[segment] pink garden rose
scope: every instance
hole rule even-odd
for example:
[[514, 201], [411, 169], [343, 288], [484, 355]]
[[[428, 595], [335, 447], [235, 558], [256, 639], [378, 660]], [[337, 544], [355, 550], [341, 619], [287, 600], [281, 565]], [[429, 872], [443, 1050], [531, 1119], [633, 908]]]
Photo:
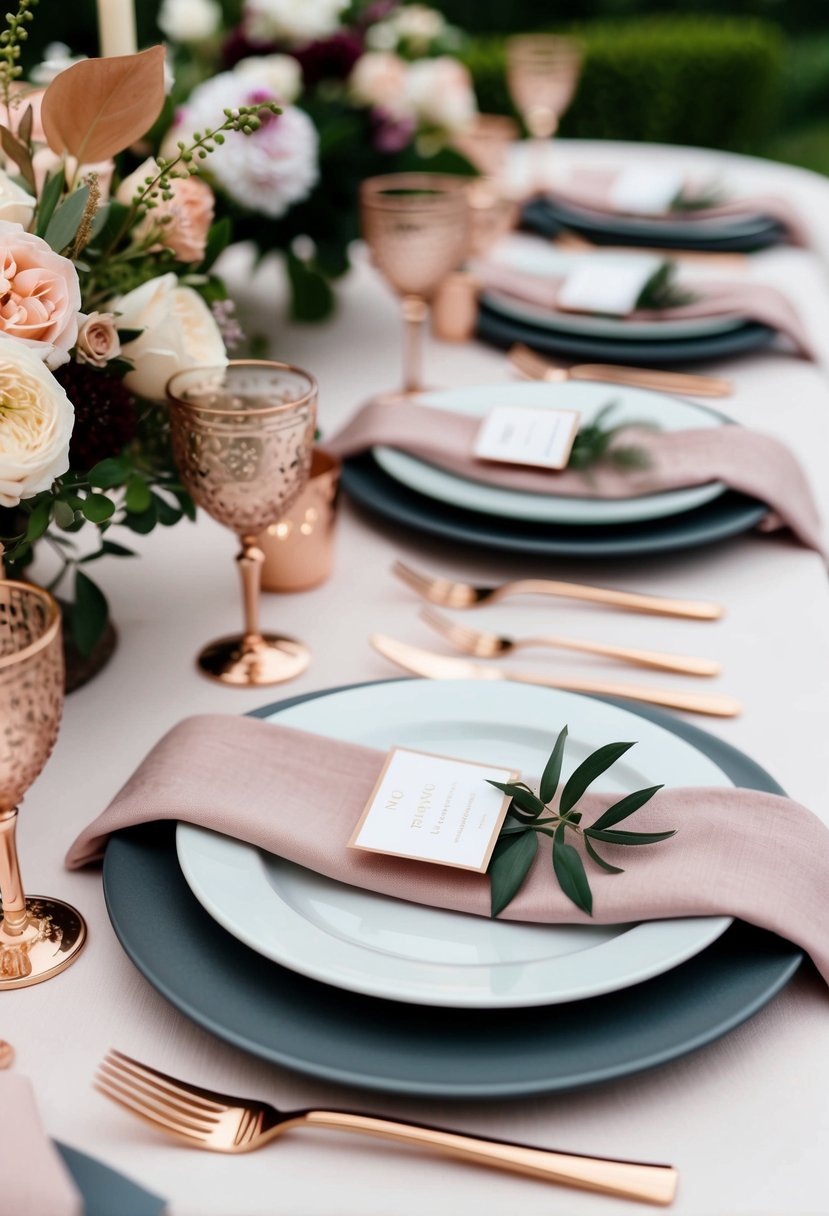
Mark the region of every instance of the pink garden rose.
[[[174, 178], [170, 181], [171, 199], [160, 199], [136, 228], [135, 235], [141, 238], [152, 232], [157, 234], [159, 245], [168, 248], [178, 260], [184, 263], [201, 262], [205, 255], [208, 233], [213, 220], [215, 205], [213, 192], [206, 182], [197, 176]], [[120, 184], [116, 194], [117, 201], [129, 206], [145, 185], [147, 178], [158, 176], [158, 164], [150, 157]]]
[[54, 252], [44, 240], [26, 232], [20, 224], [0, 220], [0, 334], [25, 342], [52, 369], [69, 360], [69, 352], [77, 340], [81, 295], [77, 271], [70, 260]]
[[387, 114], [408, 117], [412, 112], [406, 97], [407, 65], [396, 53], [378, 51], [365, 53], [356, 63], [348, 80], [349, 92], [357, 102], [383, 110]]
[[104, 367], [109, 361], [118, 357], [122, 350], [114, 315], [108, 312], [91, 311], [86, 317], [81, 317], [77, 342], [76, 357], [78, 362], [86, 363], [98, 368]]
[[31, 139], [36, 144], [46, 144], [46, 139], [41, 116], [41, 108], [45, 89], [32, 89], [26, 84], [16, 83], [11, 86], [10, 107], [7, 109], [4, 103], [0, 103], [0, 122], [16, 135], [20, 122], [24, 116], [28, 107], [31, 106], [33, 121]]

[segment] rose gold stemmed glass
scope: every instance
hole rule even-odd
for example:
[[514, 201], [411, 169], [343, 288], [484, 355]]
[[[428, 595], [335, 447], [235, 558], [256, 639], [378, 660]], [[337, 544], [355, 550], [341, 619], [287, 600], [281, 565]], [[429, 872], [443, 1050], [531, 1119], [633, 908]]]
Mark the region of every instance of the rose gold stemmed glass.
[[518, 139], [518, 123], [510, 117], [490, 114], [479, 114], [453, 138], [453, 145], [482, 175], [471, 179], [467, 187], [470, 210], [470, 253], [481, 257], [502, 237], [516, 226], [519, 210], [518, 203], [510, 197], [504, 181], [504, 174], [508, 147]]
[[582, 68], [582, 48], [578, 40], [565, 36], [541, 34], [517, 35], [507, 39], [507, 83], [514, 104], [535, 144], [536, 161], [540, 179], [545, 149], [544, 143], [556, 133], [560, 119], [572, 100]]
[[405, 327], [404, 352], [404, 394], [421, 390], [422, 335], [430, 301], [445, 277], [459, 265], [467, 252], [469, 208], [466, 178], [424, 173], [399, 173], [367, 179], [361, 184], [361, 207], [363, 234], [370, 248], [375, 265], [402, 299], [402, 310]]
[[0, 581], [0, 890], [2, 894], [2, 918], [0, 922], [0, 990], [24, 987], [52, 978], [74, 961], [85, 943], [87, 927], [79, 913], [61, 900], [24, 894], [15, 839], [18, 805], [45, 765], [57, 739], [64, 698], [64, 670], [60, 615], [56, 602], [46, 591], [28, 584], [5, 580]]
[[316, 422], [317, 383], [309, 373], [288, 364], [269, 361], [237, 360], [224, 367], [187, 369], [173, 376], [167, 386], [174, 458], [187, 491], [206, 512], [238, 536], [242, 547], [237, 559], [241, 576], [244, 607], [244, 632], [211, 642], [198, 656], [197, 664], [204, 674], [225, 684], [244, 687], [266, 686], [294, 678], [307, 667], [311, 653], [300, 641], [259, 630], [259, 607], [263, 553], [256, 538], [290, 508], [308, 481]]

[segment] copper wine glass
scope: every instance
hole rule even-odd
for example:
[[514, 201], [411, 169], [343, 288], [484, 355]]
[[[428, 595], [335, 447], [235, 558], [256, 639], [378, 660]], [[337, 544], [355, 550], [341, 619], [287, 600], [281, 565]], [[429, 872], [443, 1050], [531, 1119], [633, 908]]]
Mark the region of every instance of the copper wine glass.
[[46, 591], [28, 584], [5, 580], [0, 581], [0, 890], [2, 894], [2, 918], [0, 922], [0, 990], [24, 987], [52, 978], [75, 960], [86, 939], [86, 926], [78, 911], [58, 899], [25, 895], [21, 881], [16, 844], [18, 805], [44, 767], [56, 742], [64, 698], [64, 669], [60, 613], [55, 600]]
[[505, 186], [504, 177], [508, 147], [518, 139], [518, 123], [510, 117], [491, 114], [479, 114], [453, 138], [453, 145], [479, 172], [481, 176], [471, 179], [467, 187], [470, 210], [469, 252], [475, 256], [485, 255], [494, 244], [516, 226], [520, 207]]
[[244, 607], [244, 632], [211, 642], [198, 656], [198, 667], [205, 674], [225, 684], [244, 687], [265, 686], [289, 680], [307, 668], [311, 652], [301, 643], [274, 633], [261, 633], [258, 621], [263, 553], [256, 538], [290, 508], [308, 481], [316, 422], [317, 383], [309, 373], [285, 363], [239, 359], [223, 367], [190, 369], [174, 374], [167, 386], [174, 457], [184, 485], [195, 501], [213, 518], [236, 533], [242, 547], [237, 559], [241, 575]]
[[580, 75], [582, 63], [582, 47], [576, 39], [559, 35], [529, 34], [507, 38], [507, 83], [513, 101], [532, 139], [531, 153], [538, 187], [544, 187], [547, 149], [546, 142], [556, 133], [560, 119], [572, 100]]
[[459, 265], [467, 252], [469, 209], [466, 178], [427, 173], [398, 173], [367, 179], [361, 184], [361, 207], [363, 234], [370, 248], [375, 265], [402, 299], [402, 310], [405, 327], [404, 352], [404, 393], [412, 393], [421, 390], [422, 334], [429, 303], [445, 277]]

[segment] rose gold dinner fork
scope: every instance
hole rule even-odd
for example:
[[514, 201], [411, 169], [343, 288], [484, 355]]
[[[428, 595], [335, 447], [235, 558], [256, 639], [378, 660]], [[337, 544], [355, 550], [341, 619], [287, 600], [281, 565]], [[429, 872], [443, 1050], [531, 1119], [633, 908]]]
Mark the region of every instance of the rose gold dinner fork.
[[466, 1162], [494, 1167], [578, 1188], [663, 1205], [672, 1203], [679, 1175], [674, 1167], [584, 1156], [469, 1135], [416, 1123], [354, 1112], [307, 1109], [283, 1113], [261, 1101], [238, 1098], [185, 1083], [112, 1049], [101, 1064], [94, 1088], [152, 1126], [192, 1146], [218, 1152], [235, 1154], [256, 1150], [294, 1128], [312, 1127], [354, 1132], [435, 1149]]
[[552, 382], [571, 380], [600, 381], [670, 393], [709, 397], [728, 396], [733, 390], [731, 382], [720, 378], [702, 376], [698, 374], [655, 370], [607, 364], [583, 364], [567, 367], [553, 362], [522, 344], [515, 344], [508, 352], [508, 359], [514, 368], [528, 379]]
[[718, 619], [724, 614], [721, 606], [711, 602], [674, 599], [549, 579], [529, 579], [513, 580], [495, 587], [476, 586], [462, 581], [422, 575], [399, 561], [393, 563], [392, 572], [418, 594], [431, 603], [457, 609], [476, 607], [514, 594], [544, 594], [610, 605], [630, 610], [675, 617], [711, 620]]

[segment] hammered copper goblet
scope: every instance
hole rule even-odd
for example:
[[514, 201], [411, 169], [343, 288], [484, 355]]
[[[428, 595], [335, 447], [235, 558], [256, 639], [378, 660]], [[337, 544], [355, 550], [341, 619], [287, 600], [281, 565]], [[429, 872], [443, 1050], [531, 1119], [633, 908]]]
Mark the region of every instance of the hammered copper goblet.
[[557, 35], [529, 34], [507, 38], [507, 83], [513, 102], [533, 140], [530, 154], [534, 160], [535, 186], [544, 187], [547, 159], [547, 141], [556, 133], [560, 119], [572, 100], [580, 75], [582, 63], [582, 47], [576, 39]]
[[445, 277], [459, 265], [467, 251], [469, 207], [467, 195], [467, 178], [430, 173], [398, 173], [367, 179], [361, 184], [361, 207], [363, 234], [370, 248], [375, 265], [402, 299], [402, 310], [405, 328], [404, 349], [404, 394], [421, 390], [422, 335], [430, 301]]
[[243, 687], [265, 686], [292, 679], [306, 668], [311, 657], [307, 647], [293, 639], [259, 631], [259, 609], [263, 553], [256, 539], [268, 526], [277, 522], [302, 492], [309, 475], [316, 421], [317, 383], [309, 373], [285, 363], [239, 359], [224, 367], [187, 369], [173, 376], [167, 386], [174, 458], [187, 491], [206, 512], [238, 536], [241, 546], [237, 561], [241, 576], [244, 607], [244, 632], [212, 642], [197, 656], [201, 672], [223, 683]]
[[2, 895], [2, 918], [0, 922], [0, 990], [27, 986], [52, 978], [75, 960], [86, 939], [86, 927], [78, 911], [58, 899], [24, 895], [16, 845], [18, 805], [45, 765], [57, 739], [64, 698], [64, 670], [60, 614], [56, 602], [46, 591], [28, 584], [5, 580], [0, 581], [0, 891]]

